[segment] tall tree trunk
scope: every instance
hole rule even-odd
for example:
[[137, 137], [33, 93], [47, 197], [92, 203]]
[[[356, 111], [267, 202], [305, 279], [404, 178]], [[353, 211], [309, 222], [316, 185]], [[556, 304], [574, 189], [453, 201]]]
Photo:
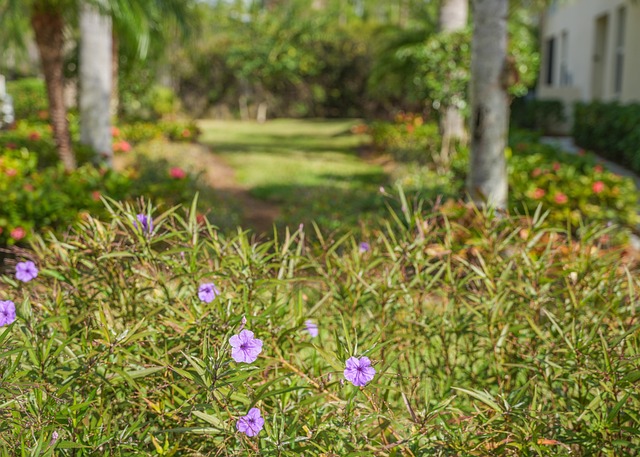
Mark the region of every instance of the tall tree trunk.
[[81, 35], [79, 68], [80, 78], [80, 124], [81, 142], [92, 147], [97, 155], [95, 162], [104, 162], [111, 167], [113, 158], [110, 113], [112, 67], [112, 40], [111, 17], [100, 14], [98, 9], [83, 2], [80, 8], [80, 31]]
[[76, 168], [76, 161], [71, 146], [69, 127], [66, 115], [66, 108], [64, 102], [63, 50], [64, 40], [64, 21], [60, 12], [53, 9], [37, 8], [32, 11], [31, 21], [46, 83], [51, 123], [54, 137], [60, 158], [67, 170], [72, 170]]
[[111, 93], [110, 110], [112, 118], [117, 118], [119, 106], [119, 90], [118, 86], [119, 82], [119, 41], [116, 29], [113, 26], [112, 31], [111, 65], [112, 71], [112, 86]]
[[[466, 141], [466, 136], [465, 131], [464, 118], [459, 108], [455, 106], [446, 106], [442, 114], [440, 122], [440, 128], [442, 135], [442, 142], [441, 159], [447, 163], [451, 150], [451, 144], [452, 140]], [[441, 33], [450, 33], [459, 31], [463, 29], [467, 26], [468, 18], [468, 0], [444, 0], [440, 7], [439, 16], [439, 29]]]
[[505, 152], [509, 110], [507, 89], [504, 76], [507, 66], [507, 22], [508, 0], [474, 0], [473, 20], [474, 24], [472, 48], [471, 79], [470, 93], [471, 97], [471, 159], [467, 185], [470, 196], [476, 203], [497, 208], [506, 208], [508, 191]]

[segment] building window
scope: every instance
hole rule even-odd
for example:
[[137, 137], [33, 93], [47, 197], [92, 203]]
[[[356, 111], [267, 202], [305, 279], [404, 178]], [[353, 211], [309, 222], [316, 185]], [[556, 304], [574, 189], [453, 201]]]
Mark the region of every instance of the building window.
[[626, 24], [626, 8], [623, 6], [618, 9], [617, 20], [617, 30], [616, 45], [614, 63], [614, 86], [613, 88], [614, 94], [619, 95], [622, 90], [623, 79], [624, 59], [625, 26]]
[[571, 84], [570, 76], [568, 70], [568, 31], [563, 31], [561, 36], [560, 51], [560, 86], [567, 86]]
[[555, 40], [552, 36], [552, 38], [548, 39], [546, 43], [546, 72], [545, 81], [547, 85], [551, 86], [553, 85], [555, 68]]

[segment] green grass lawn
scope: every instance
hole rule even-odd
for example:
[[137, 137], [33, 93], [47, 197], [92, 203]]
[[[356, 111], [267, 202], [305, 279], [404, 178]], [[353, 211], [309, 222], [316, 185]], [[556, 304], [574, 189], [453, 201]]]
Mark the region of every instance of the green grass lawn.
[[294, 224], [316, 220], [328, 224], [330, 228], [337, 228], [347, 222], [355, 222], [359, 216], [382, 207], [384, 202], [378, 192], [379, 186], [387, 183], [388, 179], [381, 167], [362, 160], [358, 155], [358, 148], [369, 141], [367, 135], [352, 135], [351, 128], [358, 122], [354, 120], [294, 120], [286, 119], [270, 121], [264, 124], [234, 121], [201, 121], [199, 125], [203, 131], [201, 142], [212, 147], [213, 151], [223, 157], [236, 171], [236, 176], [240, 183], [248, 188], [254, 196], [281, 204], [283, 208], [283, 223]]

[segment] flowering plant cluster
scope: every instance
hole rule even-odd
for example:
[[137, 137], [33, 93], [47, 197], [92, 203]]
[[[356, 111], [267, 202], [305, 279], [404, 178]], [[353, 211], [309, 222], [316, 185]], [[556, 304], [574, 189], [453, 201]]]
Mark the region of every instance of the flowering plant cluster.
[[525, 218], [493, 218], [464, 204], [442, 204], [436, 214], [428, 215], [409, 199], [403, 214], [388, 218], [385, 231], [309, 241], [302, 226], [282, 240], [258, 242], [246, 232], [224, 233], [208, 224], [197, 224], [197, 211], [134, 209], [109, 201], [114, 216], [107, 222], [88, 216], [80, 228], [63, 240], [36, 241], [28, 257], [21, 253], [15, 267], [4, 267], [0, 282], [0, 356], [2, 367], [0, 424], [11, 424], [11, 432], [1, 436], [7, 455], [21, 455], [21, 449], [40, 449], [56, 455], [72, 448], [79, 457], [94, 455], [277, 455], [288, 457], [303, 455], [519, 455], [526, 448], [542, 456], [585, 457], [608, 445], [615, 455], [632, 455], [639, 442], [633, 433], [640, 397], [636, 387], [638, 334], [634, 332], [638, 286], [634, 279], [640, 267], [632, 253], [604, 249], [598, 240], [612, 230], [604, 228], [576, 237], [539, 229]]

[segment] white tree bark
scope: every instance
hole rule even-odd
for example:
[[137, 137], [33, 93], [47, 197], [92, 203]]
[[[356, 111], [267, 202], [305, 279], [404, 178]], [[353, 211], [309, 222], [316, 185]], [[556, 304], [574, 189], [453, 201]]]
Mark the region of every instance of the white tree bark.
[[507, 51], [507, 22], [508, 0], [474, 0], [471, 84], [470, 90], [471, 104], [471, 158], [467, 186], [471, 198], [479, 205], [497, 208], [506, 208], [508, 190], [505, 152], [509, 110], [507, 89], [504, 79]]
[[113, 157], [110, 112], [110, 102], [112, 86], [112, 26], [110, 17], [101, 15], [99, 11], [93, 6], [83, 3], [80, 10], [80, 29], [81, 37], [79, 62], [80, 78], [80, 122], [81, 142], [92, 147], [98, 155], [97, 160], [111, 166]]
[[[443, 162], [447, 162], [452, 149], [451, 144], [452, 140], [466, 141], [464, 118], [459, 108], [455, 106], [446, 106], [440, 122], [440, 127], [442, 135], [442, 141], [441, 158]], [[468, 0], [443, 0], [439, 13], [439, 29], [441, 33], [450, 33], [462, 30], [467, 26], [468, 18]]]
[[468, 0], [444, 0], [440, 8], [439, 15], [439, 28], [441, 32], [451, 32], [458, 31], [466, 27], [468, 19]]

